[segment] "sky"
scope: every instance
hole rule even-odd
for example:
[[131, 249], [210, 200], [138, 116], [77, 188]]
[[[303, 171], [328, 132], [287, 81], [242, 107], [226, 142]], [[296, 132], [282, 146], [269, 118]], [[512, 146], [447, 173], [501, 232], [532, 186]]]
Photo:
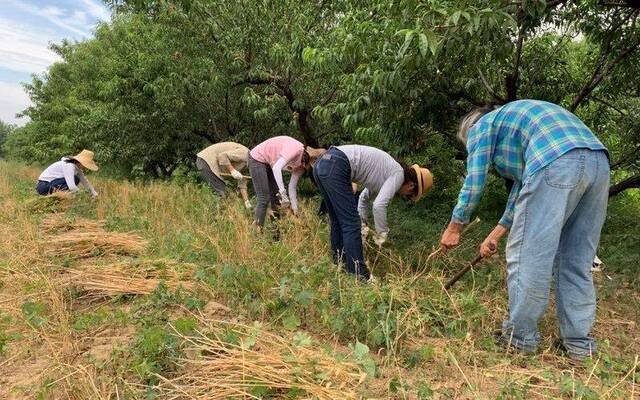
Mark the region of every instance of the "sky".
[[64, 38], [81, 41], [92, 37], [94, 28], [99, 21], [109, 21], [110, 11], [101, 0], [0, 0], [0, 120], [21, 126], [28, 122], [27, 118], [17, 118], [16, 114], [25, 109], [31, 103], [20, 83], [31, 81], [32, 74], [44, 74], [50, 65], [59, 60], [58, 56], [49, 49], [49, 43], [60, 43]]

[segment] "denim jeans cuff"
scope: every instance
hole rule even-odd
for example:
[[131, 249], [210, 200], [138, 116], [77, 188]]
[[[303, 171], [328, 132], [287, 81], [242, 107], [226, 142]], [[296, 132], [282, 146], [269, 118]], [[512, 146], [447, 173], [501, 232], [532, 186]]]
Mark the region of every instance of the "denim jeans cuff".
[[504, 331], [498, 338], [498, 343], [508, 348], [512, 348], [520, 352], [525, 353], [536, 353], [538, 345], [537, 342], [530, 340], [522, 340], [508, 333], [508, 331]]
[[597, 352], [597, 347], [595, 341], [596, 340], [592, 340], [590, 348], [585, 348], [581, 346], [572, 345], [572, 344], [566, 341], [563, 341], [563, 344], [568, 354], [580, 357], [593, 357]]

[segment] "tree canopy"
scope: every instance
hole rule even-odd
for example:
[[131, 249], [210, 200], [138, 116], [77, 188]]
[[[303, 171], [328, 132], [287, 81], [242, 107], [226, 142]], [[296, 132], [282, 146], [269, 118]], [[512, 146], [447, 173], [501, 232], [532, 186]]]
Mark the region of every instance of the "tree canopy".
[[502, 103], [527, 97], [559, 103], [581, 117], [611, 150], [615, 182], [612, 193], [640, 185], [640, 125], [636, 117], [640, 111], [640, 11], [632, 2], [604, 3], [600, 1], [536, 0], [480, 0], [432, 1], [404, 0], [332, 1], [310, 0], [231, 1], [221, 0], [111, 0], [112, 20], [96, 27], [95, 38], [79, 43], [63, 42], [52, 47], [63, 59], [26, 86], [34, 105], [23, 112], [32, 119], [6, 145], [13, 153], [44, 162], [87, 146], [95, 149], [101, 161], [129, 175], [170, 176], [179, 166], [191, 165], [199, 148], [221, 140], [235, 140], [250, 146], [272, 135], [289, 134], [313, 146], [350, 142], [376, 145], [399, 157], [421, 162], [433, 169], [442, 189], [454, 193], [463, 167], [464, 150], [453, 135], [460, 116], [475, 106]]

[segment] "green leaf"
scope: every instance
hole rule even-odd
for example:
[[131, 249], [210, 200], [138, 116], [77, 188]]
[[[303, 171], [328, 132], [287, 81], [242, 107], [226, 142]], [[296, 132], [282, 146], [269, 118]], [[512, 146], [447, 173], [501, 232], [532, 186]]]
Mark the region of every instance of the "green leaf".
[[281, 320], [285, 329], [291, 330], [295, 330], [296, 329], [300, 326], [301, 322], [297, 315], [293, 314], [290, 314]]
[[461, 11], [457, 11], [453, 13], [449, 19], [454, 25], [458, 25], [458, 22], [461, 15]]
[[412, 42], [415, 32], [416, 31], [410, 30], [405, 35], [405, 40], [399, 52], [399, 57], [404, 57], [405, 54]]
[[357, 341], [353, 349], [355, 358], [358, 359], [363, 359], [369, 353], [369, 349], [367, 345]]
[[305, 347], [311, 345], [312, 341], [311, 337], [307, 334], [303, 332], [297, 332], [294, 334], [293, 341], [294, 345], [298, 346], [299, 347]]
[[419, 47], [420, 53], [424, 58], [429, 50], [429, 43], [427, 37], [423, 32], [419, 36]]

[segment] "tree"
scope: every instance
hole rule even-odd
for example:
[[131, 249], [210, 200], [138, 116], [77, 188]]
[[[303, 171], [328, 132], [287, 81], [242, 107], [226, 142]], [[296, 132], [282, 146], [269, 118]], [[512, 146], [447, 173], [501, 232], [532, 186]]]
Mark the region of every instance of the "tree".
[[379, 146], [399, 157], [425, 164], [434, 170], [443, 194], [454, 197], [464, 170], [464, 148], [453, 135], [460, 116], [475, 106], [500, 103], [523, 98], [543, 99], [561, 104], [579, 115], [610, 148], [616, 185], [611, 194], [636, 185], [640, 161], [637, 116], [639, 100], [640, 41], [639, 10], [626, 2], [603, 4], [598, 1], [537, 0], [525, 1], [489, 0], [421, 1], [372, 0], [362, 1], [275, 0], [267, 2], [208, 0], [112, 0], [114, 20], [96, 27], [96, 38], [80, 43], [64, 42], [53, 47], [64, 60], [52, 66], [46, 75], [34, 79], [28, 87], [34, 106], [24, 112], [33, 120], [21, 134], [29, 135], [30, 152], [40, 159], [86, 147], [95, 148], [104, 163], [118, 166], [128, 175], [169, 176], [181, 165], [191, 165], [196, 152], [208, 143], [233, 139], [251, 146], [270, 136], [281, 134], [295, 135], [309, 145], [355, 142]]
[[1, 120], [0, 121], [0, 157], [4, 156], [4, 145], [7, 139], [11, 133], [15, 128], [13, 125], [6, 123]]

